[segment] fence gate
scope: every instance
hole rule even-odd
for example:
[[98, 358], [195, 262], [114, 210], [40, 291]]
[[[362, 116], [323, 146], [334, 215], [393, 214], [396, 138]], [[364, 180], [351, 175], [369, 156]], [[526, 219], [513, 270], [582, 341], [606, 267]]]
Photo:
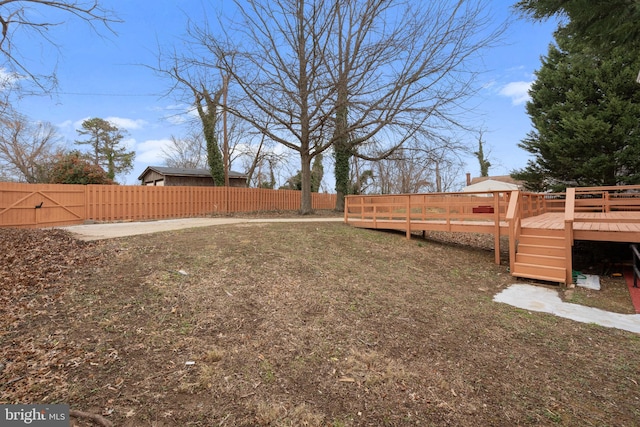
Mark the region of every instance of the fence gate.
[[0, 204], [0, 227], [41, 227], [78, 224], [84, 222], [85, 202], [85, 193], [84, 186], [78, 185], [60, 185], [52, 184], [35, 186], [27, 184], [13, 184], [3, 183]]

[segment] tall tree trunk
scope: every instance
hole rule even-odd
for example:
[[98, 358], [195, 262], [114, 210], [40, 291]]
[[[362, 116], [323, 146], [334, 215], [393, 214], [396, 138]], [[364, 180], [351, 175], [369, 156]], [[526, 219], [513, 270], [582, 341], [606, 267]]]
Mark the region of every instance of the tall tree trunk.
[[301, 201], [300, 214], [305, 215], [311, 214], [313, 211], [312, 206], [311, 183], [311, 162], [312, 156], [307, 152], [301, 152]]
[[349, 194], [349, 178], [351, 150], [347, 141], [339, 140], [334, 144], [335, 168], [336, 190], [336, 201], [335, 210], [340, 212], [344, 211], [345, 202], [344, 201], [345, 196]]
[[349, 194], [350, 174], [350, 160], [352, 153], [352, 149], [350, 145], [349, 136], [347, 132], [347, 90], [344, 79], [338, 83], [338, 95], [336, 113], [336, 119], [334, 143], [335, 169], [336, 193], [337, 193], [335, 210], [340, 212], [344, 211], [344, 197]]

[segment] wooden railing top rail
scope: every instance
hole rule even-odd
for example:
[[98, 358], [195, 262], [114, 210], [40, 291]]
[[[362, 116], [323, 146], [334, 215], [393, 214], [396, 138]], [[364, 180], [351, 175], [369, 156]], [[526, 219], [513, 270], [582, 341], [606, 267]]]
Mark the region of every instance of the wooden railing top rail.
[[389, 194], [378, 194], [356, 195], [348, 195], [344, 198], [359, 198], [363, 197], [372, 198], [398, 197], [411, 196], [443, 197], [444, 196], [462, 196], [485, 195], [497, 193], [509, 193], [514, 190], [495, 190], [491, 191], [462, 192], [445, 192], [423, 193], [411, 193]]
[[606, 191], [604, 192], [621, 191], [640, 191], [640, 185], [622, 185], [618, 186], [609, 186], [587, 187], [575, 187], [577, 193], [590, 192], [599, 192]]

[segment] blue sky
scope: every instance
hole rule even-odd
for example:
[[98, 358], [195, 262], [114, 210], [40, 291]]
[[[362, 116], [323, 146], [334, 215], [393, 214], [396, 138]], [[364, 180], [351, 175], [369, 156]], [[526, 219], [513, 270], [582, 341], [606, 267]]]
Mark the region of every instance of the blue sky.
[[[170, 83], [143, 65], [157, 65], [158, 48], [180, 47], [189, 15], [200, 21], [204, 11], [212, 18], [216, 14], [211, 5], [221, 9], [229, 0], [207, 1], [195, 0], [102, 0], [105, 6], [115, 11], [124, 22], [112, 25], [116, 35], [99, 28], [99, 35], [84, 23], [77, 20], [69, 20], [50, 31], [50, 37], [58, 44], [58, 49], [35, 37], [16, 38], [15, 42], [30, 68], [46, 72], [55, 69], [59, 80], [58, 94], [25, 97], [19, 103], [16, 108], [34, 120], [50, 122], [57, 126], [68, 147], [73, 147], [73, 141], [78, 138], [76, 131], [84, 119], [95, 117], [106, 119], [128, 131], [127, 143], [136, 153], [135, 168], [129, 175], [117, 178], [121, 183], [138, 184], [137, 178], [147, 165], [162, 165], [162, 149], [172, 135], [183, 136], [186, 130], [177, 122], [175, 114], [186, 110], [187, 106], [165, 95]], [[516, 146], [531, 128], [524, 104], [527, 99], [527, 90], [552, 39], [555, 23], [537, 23], [515, 18], [501, 45], [486, 52], [484, 56], [486, 71], [482, 76], [483, 88], [470, 105], [474, 106], [473, 124], [484, 129], [485, 150], [492, 164], [490, 175], [503, 175], [526, 164], [527, 154]], [[500, 0], [491, 2], [497, 22], [511, 15], [510, 7], [515, 1]], [[476, 159], [469, 158], [465, 170], [460, 170], [460, 183], [466, 172], [478, 177], [479, 167]], [[470, 135], [468, 143], [475, 144], [476, 140]], [[234, 165], [234, 170], [241, 170], [240, 165]]]

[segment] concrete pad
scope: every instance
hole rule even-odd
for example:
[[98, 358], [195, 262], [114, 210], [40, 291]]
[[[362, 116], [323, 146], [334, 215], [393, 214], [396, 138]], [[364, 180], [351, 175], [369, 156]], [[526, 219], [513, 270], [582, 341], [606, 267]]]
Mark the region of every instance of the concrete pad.
[[614, 313], [595, 308], [569, 303], [562, 301], [556, 290], [525, 284], [515, 284], [495, 295], [494, 301], [508, 304], [522, 309], [553, 314], [557, 316], [584, 323], [592, 323], [607, 327], [615, 328], [640, 334], [640, 314], [626, 314]]
[[166, 220], [160, 220], [141, 222], [128, 222], [110, 223], [90, 224], [60, 227], [59, 228], [71, 232], [80, 240], [88, 241], [122, 237], [189, 228], [233, 224], [262, 223], [279, 222], [277, 223], [290, 222], [342, 222], [344, 218], [328, 217], [272, 218], [223, 218], [186, 218]]

